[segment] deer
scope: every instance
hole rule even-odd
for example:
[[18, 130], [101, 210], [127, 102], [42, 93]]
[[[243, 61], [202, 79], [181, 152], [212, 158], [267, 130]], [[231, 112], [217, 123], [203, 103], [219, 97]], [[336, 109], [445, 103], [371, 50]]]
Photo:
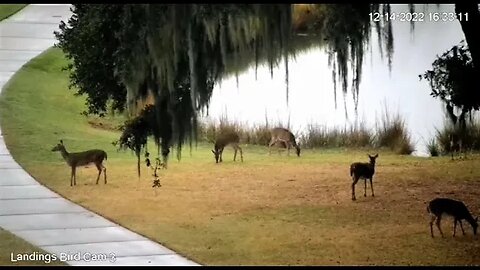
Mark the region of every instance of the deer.
[[378, 153], [372, 157], [369, 153], [368, 156], [371, 162], [367, 163], [363, 163], [357, 162], [351, 164], [350, 169], [350, 175], [352, 178], [353, 182], [351, 186], [352, 188], [352, 200], [354, 201], [356, 200], [355, 193], [355, 186], [360, 179], [365, 179], [364, 197], [366, 197], [367, 179], [370, 181], [371, 191], [372, 197], [374, 197], [373, 178], [375, 171], [376, 158], [378, 157]]
[[243, 161], [243, 153], [242, 149], [239, 145], [240, 139], [238, 133], [237, 133], [233, 131], [231, 132], [222, 133], [215, 139], [214, 150], [211, 151], [214, 155], [216, 162], [216, 163], [223, 162], [222, 156], [224, 148], [228, 145], [232, 146], [235, 152], [234, 153], [234, 159], [232, 160], [236, 161], [237, 151], [240, 151], [241, 159], [242, 163]]
[[470, 223], [472, 227], [474, 236], [477, 232], [478, 222], [478, 216], [474, 219], [472, 215], [466, 206], [462, 201], [455, 200], [447, 198], [436, 198], [429, 202], [427, 208], [427, 212], [431, 214], [430, 226], [432, 239], [434, 237], [433, 230], [433, 224], [436, 220], [436, 224], [443, 238], [444, 236], [440, 226], [442, 214], [445, 214], [454, 217], [454, 228], [453, 237], [455, 237], [456, 231], [457, 222], [459, 222], [463, 235], [465, 234], [461, 220], [465, 220]]
[[299, 146], [296, 142], [295, 136], [293, 134], [290, 130], [284, 128], [279, 127], [275, 128], [274, 128], [270, 131], [271, 139], [269, 143], [269, 153], [271, 156], [271, 147], [279, 142], [281, 142], [287, 145], [287, 155], [290, 155], [290, 150], [293, 146], [296, 150], [296, 153], [298, 157], [300, 157], [300, 153], [301, 151]]
[[104, 175], [104, 184], [107, 184], [106, 168], [103, 164], [103, 160], [107, 160], [107, 154], [105, 151], [98, 149], [94, 149], [81, 152], [72, 153], [68, 153], [61, 139], [59, 143], [50, 150], [53, 152], [60, 152], [67, 165], [71, 167], [71, 171], [70, 186], [76, 185], [76, 168], [79, 167], [86, 166], [93, 163], [97, 167], [98, 171], [98, 175], [96, 181], [97, 185], [102, 171], [103, 169]]

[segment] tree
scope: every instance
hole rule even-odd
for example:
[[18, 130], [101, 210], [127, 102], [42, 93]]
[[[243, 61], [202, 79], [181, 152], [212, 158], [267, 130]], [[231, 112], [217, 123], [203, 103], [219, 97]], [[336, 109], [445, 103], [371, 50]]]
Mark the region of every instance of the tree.
[[433, 70], [427, 70], [423, 75], [419, 75], [420, 79], [425, 79], [430, 83], [431, 91], [431, 95], [435, 98], [439, 98], [445, 104], [449, 117], [453, 124], [459, 124], [461, 130], [465, 131], [467, 116], [473, 111], [478, 111], [480, 108], [480, 92], [475, 89], [478, 77], [474, 65], [472, 57], [467, 45], [462, 41], [459, 45], [455, 46], [437, 58], [432, 64]]
[[119, 45], [118, 39], [115, 37], [115, 33], [119, 30], [121, 26], [118, 20], [112, 19], [120, 16], [122, 9], [121, 5], [99, 5], [75, 4], [72, 10], [73, 14], [69, 21], [70, 26], [68, 26], [62, 21], [59, 26], [60, 31], [54, 33], [59, 43], [56, 45], [63, 50], [67, 58], [71, 60], [70, 64], [66, 67], [70, 72], [70, 87], [77, 90], [76, 95], [87, 95], [86, 104], [88, 109], [83, 113], [103, 115], [107, 109], [107, 102], [111, 99], [113, 109], [123, 111], [125, 104], [127, 91], [114, 71], [115, 63], [114, 53]]

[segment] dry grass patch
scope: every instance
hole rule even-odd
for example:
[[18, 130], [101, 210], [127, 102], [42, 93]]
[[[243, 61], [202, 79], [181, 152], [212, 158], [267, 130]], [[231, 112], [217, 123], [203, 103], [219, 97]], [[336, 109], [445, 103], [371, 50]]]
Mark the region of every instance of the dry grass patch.
[[351, 161], [362, 160], [364, 153], [314, 153], [307, 150], [302, 158], [273, 155], [269, 157], [265, 148], [245, 146], [248, 157], [244, 163], [231, 161], [230, 149], [226, 149], [224, 163], [216, 165], [207, 148], [203, 146], [190, 157], [186, 154], [181, 162], [172, 161], [167, 171], [162, 171], [162, 186], [155, 195], [145, 169], [141, 180], [137, 180], [135, 162], [122, 160], [109, 161], [109, 184], [94, 185], [96, 174], [93, 168], [78, 171], [77, 187], [71, 188], [68, 183], [69, 170], [62, 163], [52, 167], [38, 166], [31, 170], [37, 179], [58, 179], [44, 181], [48, 186], [70, 199], [131, 229], [158, 241], [201, 263], [211, 265], [337, 265], [407, 265], [480, 264], [480, 257], [476, 251], [480, 246], [469, 225], [465, 224], [467, 236], [451, 237], [452, 219], [444, 219], [442, 224], [447, 237], [430, 239], [426, 202], [437, 196], [446, 196], [464, 200], [475, 214], [479, 214], [478, 196], [480, 188], [479, 173], [475, 170], [480, 157], [464, 161], [450, 161], [446, 158], [438, 159], [423, 159], [411, 157], [399, 157], [392, 154], [380, 154], [374, 185], [376, 197], [372, 198], [367, 187], [367, 198], [363, 197], [363, 181], [359, 181], [356, 189], [358, 200], [352, 203], [348, 166]]

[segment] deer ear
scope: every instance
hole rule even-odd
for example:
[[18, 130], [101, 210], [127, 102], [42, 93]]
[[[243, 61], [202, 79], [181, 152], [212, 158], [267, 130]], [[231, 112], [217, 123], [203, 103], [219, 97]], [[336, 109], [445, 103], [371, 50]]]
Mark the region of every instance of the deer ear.
[[60, 140], [60, 144], [64, 145], [63, 144], [63, 140]]
[[378, 157], [378, 153], [373, 157], [376, 158]]

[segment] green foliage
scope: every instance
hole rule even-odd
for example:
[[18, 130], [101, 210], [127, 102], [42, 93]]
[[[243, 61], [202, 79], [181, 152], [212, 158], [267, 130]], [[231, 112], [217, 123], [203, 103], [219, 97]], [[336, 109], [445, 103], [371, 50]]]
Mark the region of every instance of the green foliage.
[[87, 95], [86, 103], [87, 107], [85, 114], [95, 114], [104, 115], [107, 110], [107, 101], [112, 100], [113, 109], [122, 111], [124, 109], [126, 97], [126, 88], [120, 81], [118, 76], [114, 73], [114, 69], [116, 62], [114, 55], [120, 44], [115, 35], [119, 31], [121, 26], [119, 20], [123, 8], [121, 5], [107, 4], [75, 4], [72, 8], [73, 15], [68, 21], [68, 25], [62, 21], [59, 26], [60, 30], [54, 33], [58, 41], [57, 46], [61, 48], [71, 62], [67, 65], [66, 69], [70, 71], [70, 88], [76, 89], [76, 95]]
[[[465, 127], [466, 116], [473, 111], [480, 110], [480, 91], [472, 91], [472, 87], [478, 85], [476, 81], [478, 80], [473, 66], [473, 62], [470, 53], [466, 44], [462, 41], [459, 45], [454, 46], [435, 60], [432, 65], [432, 70], [427, 70], [423, 75], [419, 75], [420, 79], [425, 79], [430, 83], [431, 91], [431, 96], [438, 98], [446, 105], [447, 111], [450, 118], [454, 124], [458, 121]], [[455, 110], [461, 111], [460, 115], [455, 114]]]
[[431, 139], [427, 144], [427, 149], [430, 155], [433, 157], [439, 156], [440, 152], [439, 145], [435, 139]]

